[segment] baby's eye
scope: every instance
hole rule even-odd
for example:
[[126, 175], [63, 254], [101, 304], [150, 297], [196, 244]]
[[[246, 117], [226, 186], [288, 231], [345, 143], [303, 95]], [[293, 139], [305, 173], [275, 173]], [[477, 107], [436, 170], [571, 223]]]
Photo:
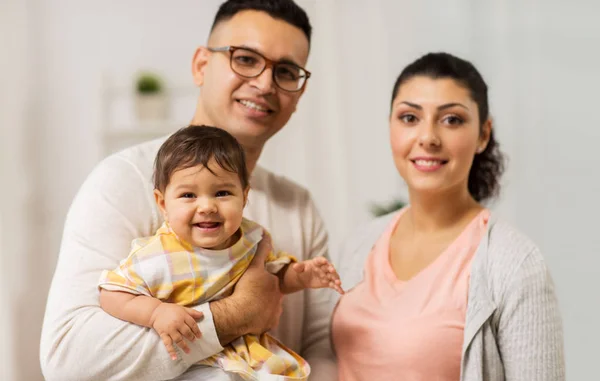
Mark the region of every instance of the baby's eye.
[[184, 198], [193, 198], [196, 196], [192, 193], [188, 192], [186, 193], [184, 193], [179, 197]]
[[216, 197], [225, 197], [230, 195], [232, 194], [228, 191], [219, 191], [216, 193]]

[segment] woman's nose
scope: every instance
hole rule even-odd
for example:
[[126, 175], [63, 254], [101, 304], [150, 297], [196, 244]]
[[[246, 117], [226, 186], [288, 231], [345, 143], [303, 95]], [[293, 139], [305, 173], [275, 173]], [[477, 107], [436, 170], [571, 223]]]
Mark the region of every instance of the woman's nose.
[[436, 127], [433, 123], [424, 123], [420, 130], [419, 141], [419, 145], [424, 148], [439, 148], [441, 145], [441, 140], [438, 135]]

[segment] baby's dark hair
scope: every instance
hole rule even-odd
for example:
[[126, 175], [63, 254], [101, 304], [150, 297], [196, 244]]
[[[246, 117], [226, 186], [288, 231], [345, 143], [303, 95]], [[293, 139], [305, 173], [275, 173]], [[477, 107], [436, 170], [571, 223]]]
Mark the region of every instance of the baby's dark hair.
[[238, 174], [243, 190], [249, 186], [249, 177], [247, 169], [244, 150], [237, 140], [230, 134], [224, 130], [216, 127], [192, 125], [182, 128], [172, 135], [163, 143], [158, 152], [154, 164], [154, 188], [164, 193], [174, 172], [199, 165], [203, 166], [212, 172], [208, 165], [212, 158], [222, 169]]

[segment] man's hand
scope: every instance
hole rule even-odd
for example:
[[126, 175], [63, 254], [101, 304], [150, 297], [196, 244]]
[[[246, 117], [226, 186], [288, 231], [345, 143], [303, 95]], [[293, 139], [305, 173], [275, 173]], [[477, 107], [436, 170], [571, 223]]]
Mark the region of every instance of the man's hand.
[[151, 326], [159, 335], [173, 360], [177, 360], [177, 354], [174, 345], [179, 346], [185, 353], [189, 353], [190, 351], [184, 338], [191, 342], [201, 337], [201, 333], [197, 325], [196, 319], [202, 318], [203, 314], [196, 310], [175, 304], [167, 303], [161, 303], [156, 308], [152, 314], [151, 321]]
[[266, 234], [258, 245], [257, 252], [248, 268], [237, 283], [231, 296], [214, 302], [210, 304], [216, 329], [222, 346], [245, 334], [254, 334], [259, 335], [277, 326], [283, 309], [282, 307], [283, 295], [280, 290], [278, 276], [269, 273], [265, 268], [265, 263], [267, 256], [272, 250], [271, 238]]
[[332, 264], [325, 257], [317, 257], [312, 259], [293, 264], [292, 269], [297, 275], [299, 283], [305, 288], [323, 288], [328, 287], [333, 289], [341, 294], [345, 294], [341, 287], [341, 281], [339, 275]]
[[283, 310], [282, 306], [283, 296], [279, 287], [279, 278], [266, 270], [265, 263], [267, 256], [273, 250], [270, 235], [265, 235], [259, 244], [256, 255], [246, 271], [239, 280], [235, 288], [233, 296], [244, 302], [245, 308], [248, 314], [247, 333], [259, 335], [273, 328], [278, 325], [281, 314]]

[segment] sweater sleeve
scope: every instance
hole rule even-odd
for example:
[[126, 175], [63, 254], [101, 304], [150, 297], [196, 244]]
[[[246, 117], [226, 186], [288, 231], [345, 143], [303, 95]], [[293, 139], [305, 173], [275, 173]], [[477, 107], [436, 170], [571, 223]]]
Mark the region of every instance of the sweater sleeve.
[[563, 329], [553, 282], [539, 252], [536, 248], [524, 260], [514, 275], [505, 294], [505, 302], [500, 313], [498, 325], [498, 345], [504, 368], [506, 381], [565, 381], [565, 366], [563, 342]]
[[155, 331], [113, 318], [100, 308], [97, 287], [99, 276], [103, 270], [116, 268], [128, 254], [131, 241], [135, 238], [149, 235], [156, 226], [152, 196], [146, 179], [134, 164], [119, 156], [112, 156], [99, 164], [86, 180], [75, 198], [67, 215], [59, 257], [48, 298], [40, 345], [40, 360], [45, 379], [51, 381], [123, 380], [158, 380], [174, 378], [185, 371], [192, 364], [222, 350], [217, 337], [209, 306], [205, 304], [195, 307], [204, 313], [204, 318], [198, 322], [203, 337], [190, 344], [191, 354], [180, 353], [177, 361], [172, 361]]
[[[303, 329], [302, 355], [309, 362], [311, 369], [310, 381], [332, 381], [337, 380], [337, 366], [330, 339], [330, 325], [333, 307], [332, 301], [335, 292], [327, 288], [305, 290], [306, 296], [305, 306], [306, 310], [305, 321]], [[322, 219], [312, 199], [308, 196], [306, 220], [310, 222], [311, 233], [310, 252], [308, 257], [312, 258], [321, 256], [329, 259], [328, 250], [328, 236]]]

